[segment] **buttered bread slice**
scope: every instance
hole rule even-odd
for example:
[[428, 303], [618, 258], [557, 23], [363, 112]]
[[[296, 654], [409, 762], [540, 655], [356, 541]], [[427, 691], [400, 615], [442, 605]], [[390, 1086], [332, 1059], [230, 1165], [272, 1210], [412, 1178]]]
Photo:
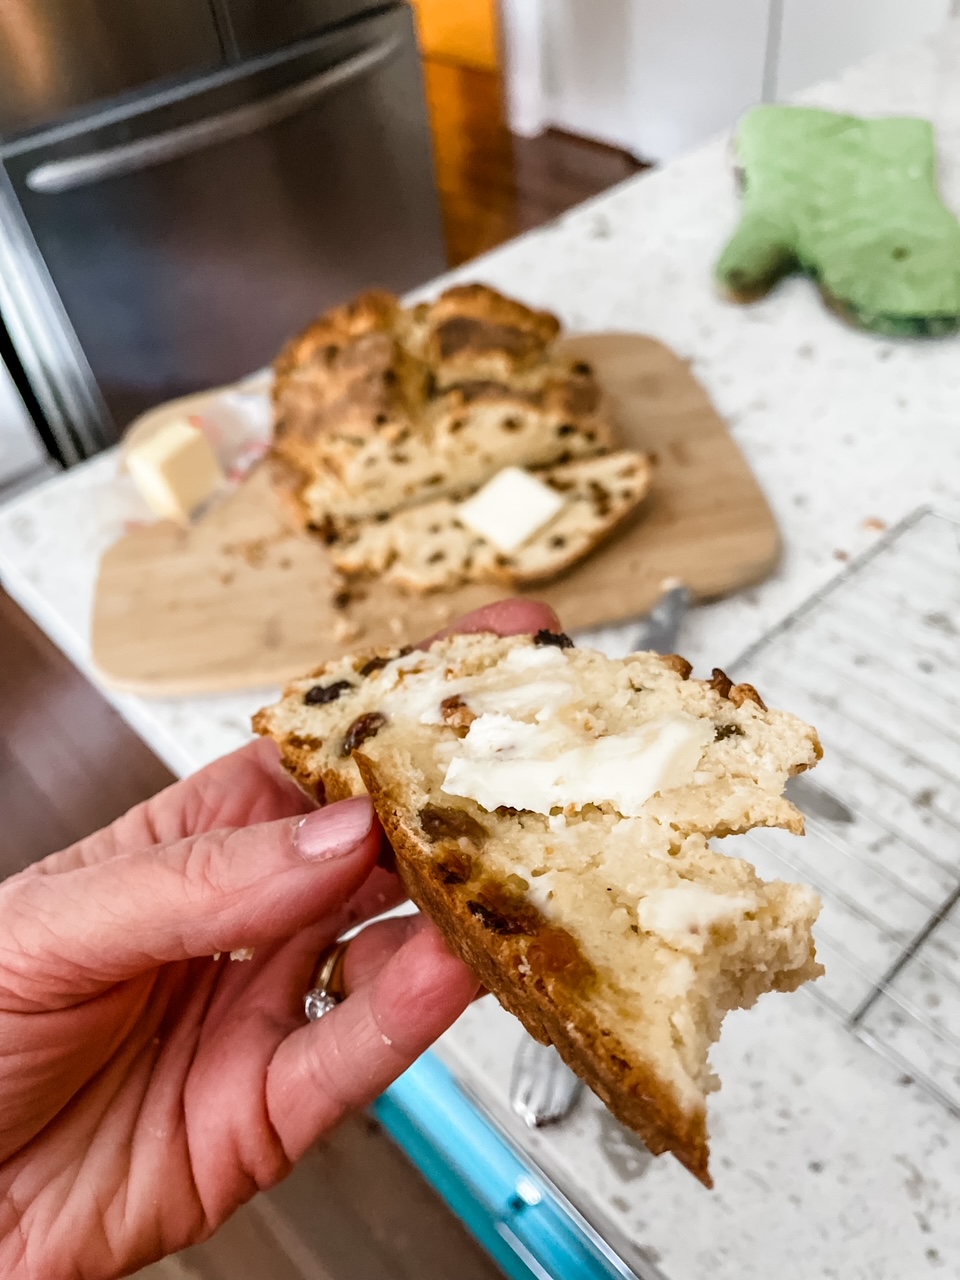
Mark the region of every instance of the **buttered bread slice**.
[[791, 715], [767, 709], [751, 686], [735, 686], [718, 670], [710, 682], [690, 679], [690, 666], [679, 658], [640, 653], [616, 661], [545, 631], [535, 636], [454, 635], [424, 651], [371, 653], [338, 660], [289, 686], [280, 702], [258, 713], [254, 728], [277, 739], [286, 768], [311, 795], [330, 801], [368, 790], [396, 852], [399, 872], [413, 900], [435, 920], [451, 947], [536, 1038], [552, 1043], [620, 1119], [639, 1133], [654, 1153], [669, 1151], [709, 1186], [706, 1097], [718, 1084], [707, 1058], [727, 1010], [751, 1006], [766, 990], [790, 991], [819, 974], [811, 932], [820, 901], [806, 886], [761, 880], [749, 863], [712, 848], [707, 840], [766, 825], [802, 832], [802, 816], [781, 794], [788, 777], [813, 765], [821, 753], [816, 731]]
[[469, 581], [492, 581], [516, 587], [552, 578], [578, 563], [603, 541], [638, 507], [649, 489], [652, 467], [647, 457], [630, 449], [556, 466], [530, 476], [535, 491], [540, 484], [557, 496], [557, 509], [541, 524], [534, 515], [533, 530], [515, 545], [495, 541], [504, 526], [524, 521], [529, 512], [524, 492], [506, 497], [507, 510], [491, 510], [488, 530], [468, 514], [472, 504], [442, 498], [394, 513], [388, 520], [360, 523], [331, 548], [331, 558], [338, 571], [349, 577], [377, 576], [409, 591], [423, 592], [453, 588]]

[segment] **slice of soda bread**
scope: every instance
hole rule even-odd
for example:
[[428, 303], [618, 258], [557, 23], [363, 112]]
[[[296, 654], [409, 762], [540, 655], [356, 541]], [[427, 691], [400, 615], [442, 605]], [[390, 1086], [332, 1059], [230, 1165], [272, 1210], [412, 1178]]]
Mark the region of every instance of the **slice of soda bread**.
[[802, 816], [781, 794], [788, 777], [813, 765], [821, 753], [815, 730], [789, 714], [767, 710], [751, 686], [735, 686], [718, 670], [711, 681], [692, 680], [685, 660], [646, 653], [616, 661], [543, 631], [536, 636], [454, 635], [423, 651], [364, 654], [337, 660], [289, 686], [280, 702], [257, 713], [254, 728], [278, 741], [285, 767], [309, 794], [331, 801], [368, 790], [396, 853], [399, 872], [413, 900], [435, 920], [450, 945], [534, 1037], [552, 1044], [620, 1119], [640, 1134], [654, 1154], [669, 1151], [709, 1186], [706, 1095], [718, 1086], [707, 1056], [727, 1010], [750, 1006], [766, 990], [790, 991], [819, 974], [811, 932], [820, 901], [806, 886], [761, 880], [749, 863], [712, 849], [707, 840], [765, 825], [803, 832]]
[[520, 586], [554, 577], [580, 561], [612, 533], [641, 502], [649, 487], [652, 466], [644, 454], [624, 450], [598, 457], [582, 459], [535, 473], [537, 478], [563, 495], [566, 503], [554, 517], [514, 551], [508, 554], [461, 521], [457, 502], [445, 497], [394, 513], [387, 521], [358, 524], [343, 540], [331, 546], [331, 557], [337, 570], [348, 576], [380, 576], [406, 590], [421, 592], [452, 588], [470, 581], [491, 581]]
[[323, 315], [288, 344], [275, 363], [273, 454], [282, 486], [301, 523], [331, 538], [344, 526], [443, 495], [467, 494], [506, 466], [542, 466], [603, 451], [613, 445], [613, 432], [602, 413], [599, 388], [590, 365], [553, 353], [560, 322], [549, 313], [533, 310], [481, 284], [451, 287], [435, 301], [404, 310], [393, 295], [375, 291]]

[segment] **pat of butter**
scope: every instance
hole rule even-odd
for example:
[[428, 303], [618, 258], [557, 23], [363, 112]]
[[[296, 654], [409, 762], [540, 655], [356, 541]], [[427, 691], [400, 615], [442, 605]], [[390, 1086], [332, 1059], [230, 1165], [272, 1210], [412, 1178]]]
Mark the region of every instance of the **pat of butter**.
[[474, 719], [446, 773], [442, 788], [447, 794], [472, 799], [490, 812], [503, 805], [548, 815], [554, 810], [610, 802], [623, 817], [639, 817], [647, 800], [658, 792], [689, 784], [714, 731], [711, 723], [686, 714], [670, 715], [628, 732], [579, 741], [550, 723], [534, 724], [517, 721], [503, 714], [487, 712]]
[[457, 516], [462, 522], [506, 553], [513, 552], [556, 516], [566, 502], [562, 496], [520, 468], [507, 466], [477, 492], [457, 506]]
[[711, 926], [736, 920], [749, 911], [757, 909], [758, 903], [755, 895], [732, 895], [718, 894], [693, 883], [683, 882], [667, 888], [655, 890], [644, 898], [638, 906], [638, 921], [643, 931], [655, 933], [677, 949], [699, 953], [703, 951]]
[[181, 522], [188, 520], [193, 511], [221, 487], [224, 477], [210, 444], [202, 432], [184, 420], [172, 420], [153, 431], [141, 441], [132, 443], [125, 455], [127, 469], [143, 498], [156, 515]]

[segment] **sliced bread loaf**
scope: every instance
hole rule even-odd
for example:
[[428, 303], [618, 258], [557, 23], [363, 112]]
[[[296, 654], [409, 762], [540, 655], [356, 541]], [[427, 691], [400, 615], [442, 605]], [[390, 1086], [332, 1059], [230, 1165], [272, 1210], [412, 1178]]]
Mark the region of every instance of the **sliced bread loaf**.
[[751, 686], [734, 686], [718, 671], [711, 682], [694, 681], [684, 660], [639, 653], [617, 662], [543, 631], [536, 636], [454, 635], [423, 651], [370, 654], [341, 659], [290, 685], [281, 701], [256, 715], [255, 729], [278, 740], [285, 767], [312, 796], [333, 800], [368, 789], [397, 855], [398, 869], [413, 900], [436, 921], [452, 948], [537, 1039], [552, 1043], [620, 1119], [637, 1131], [654, 1153], [670, 1151], [709, 1186], [706, 1095], [719, 1086], [707, 1062], [727, 1010], [750, 1006], [766, 990], [790, 991], [820, 973], [810, 932], [820, 903], [806, 886], [762, 881], [747, 862], [714, 850], [707, 841], [765, 824], [802, 832], [802, 815], [781, 795], [787, 777], [813, 765], [821, 753], [815, 730], [788, 714], [767, 710]]
[[652, 468], [646, 456], [628, 450], [554, 466], [536, 474], [538, 479], [563, 495], [566, 503], [556, 515], [514, 551], [506, 553], [462, 521], [458, 502], [445, 497], [397, 512], [384, 521], [358, 524], [330, 549], [334, 567], [347, 576], [380, 576], [408, 590], [423, 592], [454, 587], [468, 581], [495, 581], [518, 586], [554, 577], [585, 557], [639, 505], [648, 490]]
[[466, 494], [505, 466], [539, 466], [599, 452], [613, 445], [613, 434], [601, 411], [599, 391], [590, 365], [552, 355], [552, 344], [560, 326], [554, 316], [530, 309], [481, 285], [450, 288], [434, 302], [405, 311], [391, 294], [373, 293], [324, 315], [288, 345], [275, 363], [273, 453], [284, 465], [286, 488], [294, 493], [301, 522], [329, 534], [348, 524], [438, 496]]

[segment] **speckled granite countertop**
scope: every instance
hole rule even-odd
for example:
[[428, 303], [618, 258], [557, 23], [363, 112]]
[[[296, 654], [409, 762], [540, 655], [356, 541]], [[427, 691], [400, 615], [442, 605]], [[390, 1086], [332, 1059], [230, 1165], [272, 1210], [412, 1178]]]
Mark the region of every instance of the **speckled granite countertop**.
[[[880, 522], [891, 525], [920, 503], [953, 500], [960, 489], [960, 339], [897, 343], [847, 330], [826, 313], [810, 284], [794, 279], [758, 305], [741, 309], [719, 299], [711, 288], [711, 267], [738, 215], [727, 141], [722, 138], [650, 175], [642, 176], [473, 264], [453, 278], [480, 278], [558, 312], [570, 329], [629, 329], [653, 334], [690, 360], [753, 466], [781, 523], [787, 553], [775, 576], [750, 592], [695, 610], [678, 646], [701, 668], [730, 661], [875, 539]], [[895, 1280], [960, 1275], [960, 1130], [941, 1105], [900, 1080], [897, 1071], [851, 1038], [816, 1000], [767, 996], [755, 1012], [731, 1016], [714, 1059], [725, 1082], [711, 1109], [717, 1191], [707, 1194], [670, 1159], [652, 1163], [592, 1098], [561, 1128], [530, 1136], [506, 1112], [506, 1086], [517, 1025], [488, 1001], [472, 1009], [446, 1037], [441, 1050], [485, 1104], [641, 1271], [649, 1264], [672, 1280], [814, 1280]], [[116, 481], [116, 459], [107, 454], [29, 493], [0, 513], [0, 574], [6, 587], [83, 669], [91, 671], [87, 638], [98, 555], [141, 511], [134, 494]], [[960, 25], [923, 45], [872, 61], [803, 96], [810, 103], [868, 114], [923, 114], [937, 125], [942, 190], [960, 213]], [[207, 698], [152, 701], [108, 694], [123, 715], [176, 771], [186, 772], [247, 740], [249, 717], [271, 690]], [[631, 627], [594, 636], [610, 653], [627, 651]]]

